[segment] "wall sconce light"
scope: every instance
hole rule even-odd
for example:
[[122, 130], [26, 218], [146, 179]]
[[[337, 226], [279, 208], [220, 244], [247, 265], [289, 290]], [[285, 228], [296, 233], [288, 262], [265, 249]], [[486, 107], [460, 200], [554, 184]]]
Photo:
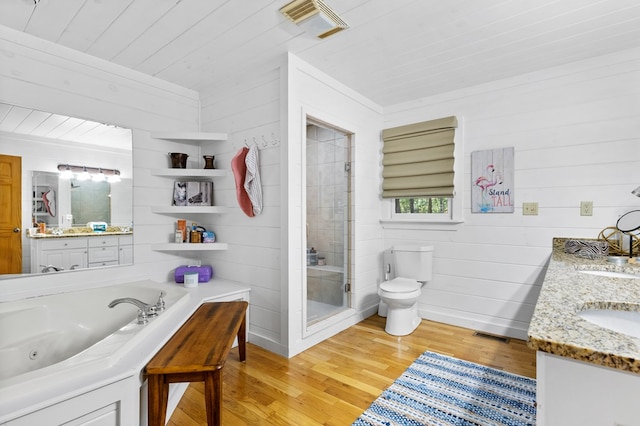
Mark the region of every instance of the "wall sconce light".
[[92, 175], [91, 179], [95, 182], [102, 182], [106, 180], [105, 174], [104, 173], [100, 167], [98, 173]]
[[283, 15], [299, 26], [307, 33], [318, 38], [323, 39], [343, 30], [349, 28], [349, 25], [321, 0], [294, 0], [281, 8], [280, 11]]
[[80, 181], [83, 181], [90, 180], [91, 176], [88, 171], [86, 167], [87, 166], [84, 166], [82, 172], [77, 175], [77, 179]]
[[61, 172], [60, 177], [67, 179], [73, 178], [74, 174], [76, 175], [76, 179], [81, 180], [88, 180], [90, 179], [97, 182], [106, 180], [110, 183], [120, 182], [121, 180], [120, 171], [116, 169], [109, 169], [80, 166], [65, 164], [58, 164], [57, 169]]
[[[64, 170], [61, 171], [60, 178], [65, 179], [69, 179], [73, 178], [73, 173], [70, 168], [69, 165], [66, 165], [64, 169]], [[59, 171], [60, 170], [60, 166], [58, 166]]]
[[118, 170], [114, 170], [114, 174], [110, 175], [107, 179], [108, 182], [111, 183], [116, 183], [121, 181], [120, 173]]

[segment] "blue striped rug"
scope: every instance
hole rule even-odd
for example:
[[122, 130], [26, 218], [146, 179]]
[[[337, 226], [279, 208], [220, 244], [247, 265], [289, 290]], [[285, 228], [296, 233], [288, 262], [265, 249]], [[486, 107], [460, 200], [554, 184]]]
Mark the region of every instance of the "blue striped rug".
[[352, 426], [404, 425], [471, 426], [503, 425], [516, 426], [536, 425], [536, 380], [427, 351], [420, 356], [394, 383], [381, 394], [361, 416], [356, 419]]

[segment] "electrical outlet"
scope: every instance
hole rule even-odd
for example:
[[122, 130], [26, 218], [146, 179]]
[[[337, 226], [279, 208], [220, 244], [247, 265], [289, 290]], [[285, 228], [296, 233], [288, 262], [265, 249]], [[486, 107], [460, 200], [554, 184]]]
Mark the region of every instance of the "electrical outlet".
[[536, 202], [527, 202], [523, 203], [523, 215], [538, 215], [538, 203]]
[[583, 216], [592, 216], [593, 214], [593, 202], [591, 201], [582, 201], [580, 204], [580, 215]]

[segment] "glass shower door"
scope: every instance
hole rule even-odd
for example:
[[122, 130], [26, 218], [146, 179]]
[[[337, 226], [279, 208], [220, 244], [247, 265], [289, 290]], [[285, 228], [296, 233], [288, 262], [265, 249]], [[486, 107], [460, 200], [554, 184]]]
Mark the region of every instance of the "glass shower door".
[[307, 325], [326, 319], [348, 307], [348, 294], [345, 287], [349, 281], [349, 260], [348, 256], [349, 242], [350, 156], [350, 137], [340, 131], [316, 124], [308, 124], [307, 129], [306, 164], [306, 198], [307, 283]]

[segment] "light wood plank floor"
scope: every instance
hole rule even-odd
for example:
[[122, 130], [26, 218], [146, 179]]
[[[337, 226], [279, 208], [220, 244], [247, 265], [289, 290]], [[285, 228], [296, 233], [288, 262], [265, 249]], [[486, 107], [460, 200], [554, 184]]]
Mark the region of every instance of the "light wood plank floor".
[[[224, 425], [350, 425], [371, 403], [388, 386], [424, 351], [428, 350], [530, 377], [535, 377], [535, 352], [527, 347], [524, 341], [512, 339], [508, 344], [491, 338], [475, 336], [471, 330], [424, 320], [415, 332], [408, 336], [396, 337], [386, 334], [384, 330], [385, 319], [375, 315], [290, 359], [276, 355], [252, 344], [247, 344], [247, 361], [243, 364], [238, 361], [237, 348], [233, 349], [223, 369], [224, 393], [222, 421]], [[172, 426], [206, 425], [203, 383], [191, 383], [168, 424]]]

